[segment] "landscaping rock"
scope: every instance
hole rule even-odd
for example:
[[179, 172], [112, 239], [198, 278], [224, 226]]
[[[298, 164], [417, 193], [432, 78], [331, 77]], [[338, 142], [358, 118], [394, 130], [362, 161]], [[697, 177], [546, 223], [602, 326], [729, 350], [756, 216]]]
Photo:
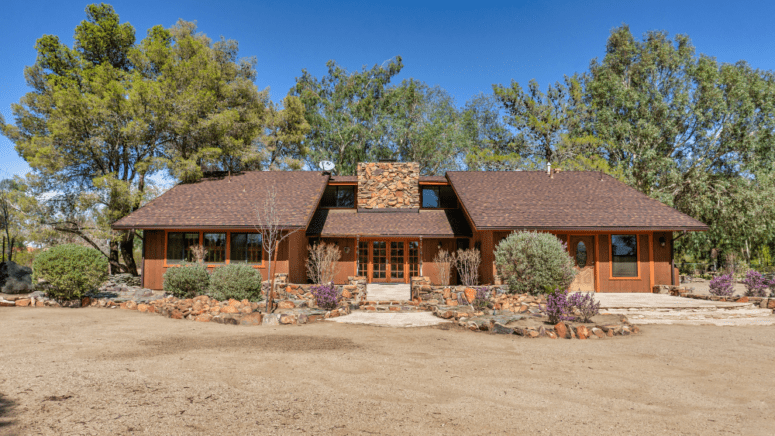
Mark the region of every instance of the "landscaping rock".
[[558, 337], [561, 338], [566, 338], [568, 334], [568, 330], [563, 322], [558, 322], [554, 327], [555, 332], [556, 332]]
[[507, 327], [504, 325], [500, 323], [497, 322], [493, 324], [493, 332], [497, 334], [514, 334], [514, 329]]
[[0, 263], [0, 292], [8, 294], [20, 294], [32, 292], [34, 289], [32, 282], [32, 269], [28, 267], [19, 265], [11, 260]]
[[30, 305], [31, 301], [32, 300], [28, 299], [24, 298], [26, 299], [19, 299], [15, 301], [15, 306], [26, 307]]
[[279, 315], [277, 314], [265, 314], [262, 321], [262, 325], [276, 326], [279, 325]]

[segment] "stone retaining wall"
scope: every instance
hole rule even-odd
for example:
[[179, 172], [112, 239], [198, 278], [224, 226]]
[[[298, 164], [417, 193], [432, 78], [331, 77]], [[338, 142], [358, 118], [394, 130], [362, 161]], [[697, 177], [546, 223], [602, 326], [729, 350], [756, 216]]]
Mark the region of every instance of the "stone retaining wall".
[[408, 208], [416, 209], [420, 207], [419, 180], [419, 164], [415, 162], [409, 163], [382, 163], [359, 163], [357, 169], [358, 186], [357, 197], [357, 204], [359, 209]]
[[739, 296], [721, 297], [713, 295], [708, 295], [694, 294], [687, 290], [682, 290], [686, 292], [678, 292], [678, 296], [686, 298], [711, 301], [744, 303], [749, 303], [762, 309], [771, 309], [775, 313], [775, 298], [769, 297], [757, 297]]

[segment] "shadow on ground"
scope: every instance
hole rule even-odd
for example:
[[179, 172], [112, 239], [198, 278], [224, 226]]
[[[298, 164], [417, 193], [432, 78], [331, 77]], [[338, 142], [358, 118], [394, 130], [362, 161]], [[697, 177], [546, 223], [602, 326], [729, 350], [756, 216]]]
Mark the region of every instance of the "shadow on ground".
[[9, 399], [4, 395], [0, 393], [0, 430], [10, 427], [15, 424], [15, 420], [11, 419], [13, 410], [16, 406], [15, 402]]

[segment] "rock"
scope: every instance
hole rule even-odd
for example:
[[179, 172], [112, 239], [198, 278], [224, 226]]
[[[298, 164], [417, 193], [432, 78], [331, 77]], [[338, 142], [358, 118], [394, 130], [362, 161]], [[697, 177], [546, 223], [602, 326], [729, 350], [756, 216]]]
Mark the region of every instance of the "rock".
[[745, 296], [743, 296], [737, 300], [737, 302], [742, 303], [744, 303], [749, 302], [749, 298]]
[[240, 301], [236, 300], [232, 298], [228, 300], [228, 305], [234, 307], [238, 307], [241, 305]]
[[220, 307], [220, 313], [231, 314], [235, 314], [239, 312], [239, 311], [236, 306], [229, 305], [228, 306]]
[[454, 317], [455, 316], [455, 312], [447, 310], [448, 311], [439, 311], [435, 312], [436, 316], [437, 316], [444, 319], [450, 319]]
[[555, 332], [547, 330], [546, 332], [546, 336], [551, 339], [557, 339], [557, 335]]
[[352, 298], [352, 294], [347, 289], [343, 289], [341, 297], [344, 299], [348, 299]]
[[173, 310], [170, 314], [170, 318], [175, 319], [183, 319], [183, 313], [179, 310], [175, 309], [177, 310]]
[[532, 338], [536, 338], [540, 335], [539, 334], [537, 331], [533, 330], [527, 330], [525, 336], [528, 337]]
[[200, 322], [209, 322], [212, 320], [213, 316], [209, 314], [202, 314], [198, 316], [196, 316], [195, 321]]
[[468, 303], [472, 303], [476, 297], [476, 290], [472, 288], [466, 288], [464, 292], [466, 299]]
[[0, 262], [0, 292], [10, 294], [20, 294], [32, 292], [34, 289], [32, 282], [32, 268], [19, 265], [12, 261]]
[[26, 307], [30, 305], [31, 301], [32, 300], [28, 299], [24, 298], [26, 299], [19, 299], [15, 301], [15, 306], [24, 307]]
[[589, 332], [585, 326], [581, 325], [576, 328], [576, 333], [578, 337], [578, 339], [587, 339], [589, 336]]
[[294, 315], [286, 314], [281, 314], [279, 319], [279, 323], [283, 325], [287, 325], [296, 324], [296, 318]]
[[603, 338], [605, 337], [605, 333], [600, 329], [596, 327], [594, 327], [591, 329], [591, 333], [595, 335], [595, 336], [599, 338]]
[[262, 325], [267, 325], [274, 326], [279, 325], [279, 315], [277, 314], [265, 314], [262, 321]]
[[239, 319], [226, 315], [228, 316], [223, 316], [213, 317], [212, 320], [213, 321], [223, 324], [232, 325], [239, 325], [240, 321]]
[[287, 300], [283, 300], [278, 303], [277, 306], [278, 309], [292, 309], [296, 307], [296, 305], [291, 301]]
[[453, 299], [449, 299], [446, 301], [446, 305], [449, 306], [456, 306], [458, 305], [458, 301]]
[[144, 312], [142, 313], [148, 312], [148, 310], [150, 306], [146, 304], [141, 304], [143, 303], [139, 304], [138, 303], [137, 308], [138, 312]]
[[240, 325], [252, 326], [261, 325], [263, 320], [262, 321], [263, 315], [258, 312], [254, 312], [243, 316], [240, 320]]
[[514, 334], [514, 329], [507, 327], [500, 323], [496, 322], [495, 324], [494, 322], [493, 329], [494, 333], [499, 334]]
[[10, 301], [2, 299], [0, 299], [0, 307], [14, 307], [15, 305], [15, 301]]
[[568, 330], [563, 322], [558, 322], [554, 327], [556, 333], [559, 338], [566, 338], [568, 334]]
[[136, 310], [137, 308], [137, 303], [134, 301], [131, 300], [126, 302], [126, 309], [131, 310]]

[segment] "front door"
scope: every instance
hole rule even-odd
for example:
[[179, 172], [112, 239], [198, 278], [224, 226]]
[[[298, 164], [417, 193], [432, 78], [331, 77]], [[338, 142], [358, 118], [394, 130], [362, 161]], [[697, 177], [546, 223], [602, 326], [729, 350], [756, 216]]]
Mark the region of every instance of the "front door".
[[569, 237], [569, 249], [577, 274], [570, 286], [570, 292], [595, 292], [595, 276], [594, 271], [595, 261], [594, 236], [572, 236]]
[[[417, 241], [394, 240], [374, 240], [368, 242], [370, 265], [361, 271], [368, 272], [369, 283], [408, 283], [410, 274], [418, 275], [419, 255], [419, 245]], [[359, 259], [361, 261], [367, 259], [365, 251]]]

